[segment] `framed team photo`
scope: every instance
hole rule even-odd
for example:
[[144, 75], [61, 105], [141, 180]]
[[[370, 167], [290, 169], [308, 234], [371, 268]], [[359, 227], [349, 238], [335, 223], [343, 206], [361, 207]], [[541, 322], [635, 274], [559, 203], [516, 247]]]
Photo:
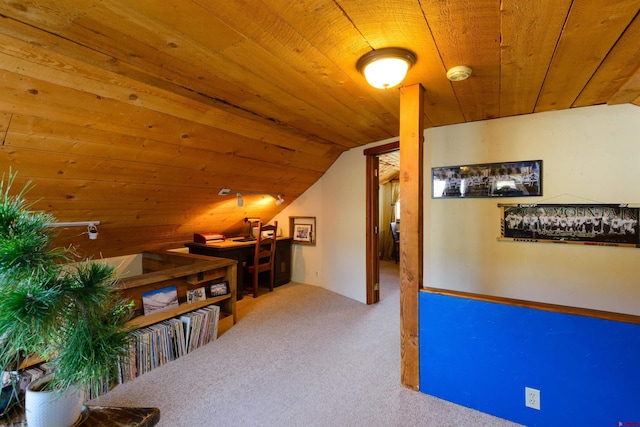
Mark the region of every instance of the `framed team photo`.
[[575, 243], [588, 245], [605, 246], [640, 247], [638, 223], [640, 216], [640, 209], [623, 204], [516, 204], [512, 205], [498, 205], [501, 209], [501, 240], [508, 240], [561, 243]]
[[532, 161], [521, 161], [441, 167], [432, 168], [432, 198], [472, 198], [495, 197], [517, 197], [542, 196], [542, 159]]

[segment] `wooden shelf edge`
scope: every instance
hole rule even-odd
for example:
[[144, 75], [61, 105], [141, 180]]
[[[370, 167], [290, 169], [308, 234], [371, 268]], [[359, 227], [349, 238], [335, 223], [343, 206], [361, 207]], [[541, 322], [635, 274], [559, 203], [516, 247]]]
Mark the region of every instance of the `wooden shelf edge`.
[[495, 296], [429, 287], [419, 290], [422, 292], [475, 300], [493, 303], [508, 305], [567, 314], [613, 321], [636, 324], [640, 324], [640, 316], [585, 308], [546, 303]]
[[181, 304], [177, 307], [155, 313], [145, 316], [139, 316], [132, 319], [126, 323], [127, 327], [135, 329], [142, 328], [183, 314], [191, 311], [223, 301], [227, 300], [231, 298], [231, 294], [230, 293], [220, 296], [209, 298], [205, 300], [188, 304], [186, 303]]
[[19, 365], [19, 370], [22, 370], [41, 363], [45, 362], [45, 359], [35, 355], [31, 355]]
[[220, 336], [232, 328], [234, 324], [233, 317], [230, 313], [226, 316], [222, 317], [219, 319], [218, 330], [218, 337]]
[[199, 273], [193, 274], [185, 277], [188, 284], [192, 285], [196, 285], [209, 282], [227, 277], [227, 273], [225, 268], [224, 273], [221, 268], [216, 270], [209, 270], [201, 273], [201, 278], [198, 278]]

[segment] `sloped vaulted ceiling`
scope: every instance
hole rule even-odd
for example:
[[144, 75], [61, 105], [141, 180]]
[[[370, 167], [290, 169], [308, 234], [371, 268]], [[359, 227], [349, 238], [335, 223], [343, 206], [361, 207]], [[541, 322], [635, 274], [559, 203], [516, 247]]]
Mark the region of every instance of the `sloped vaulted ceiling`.
[[[441, 0], [437, 1], [321, 0], [307, 1], [271, 0], [218, 1], [210, 0], [17, 0], [0, 2], [0, 160], [4, 170], [18, 170], [19, 183], [30, 177], [36, 185], [31, 197], [44, 199], [36, 205], [65, 221], [101, 220], [99, 240], [81, 242], [86, 253], [109, 256], [186, 242], [194, 231], [242, 232], [244, 216], [270, 218], [317, 181], [344, 150], [398, 135], [399, 90], [380, 91], [369, 87], [354, 66], [358, 58], [373, 49], [396, 46], [412, 49], [419, 57], [404, 83], [425, 86], [425, 123], [428, 127], [607, 103], [640, 103], [640, 1], [605, 2], [592, 0]], [[241, 209], [233, 196], [218, 196], [221, 187], [285, 196], [286, 204], [277, 207], [270, 196], [247, 196]], [[445, 70], [458, 64], [473, 67], [473, 76], [465, 82], [450, 83]], [[72, 242], [80, 231], [69, 230], [62, 236]]]

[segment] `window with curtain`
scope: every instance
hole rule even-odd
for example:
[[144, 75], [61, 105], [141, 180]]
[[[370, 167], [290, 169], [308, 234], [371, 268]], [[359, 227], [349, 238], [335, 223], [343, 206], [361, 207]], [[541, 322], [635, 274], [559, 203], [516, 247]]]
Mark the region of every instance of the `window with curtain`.
[[393, 180], [381, 186], [380, 195], [380, 231], [379, 233], [380, 259], [391, 260], [392, 258], [394, 243], [391, 234], [391, 222], [399, 220], [399, 180]]

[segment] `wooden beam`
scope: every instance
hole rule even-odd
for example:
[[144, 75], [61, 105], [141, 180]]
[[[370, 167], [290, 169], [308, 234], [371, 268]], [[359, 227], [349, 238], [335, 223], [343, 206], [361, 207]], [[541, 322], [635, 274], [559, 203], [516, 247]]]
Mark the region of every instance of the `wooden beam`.
[[[428, 62], [435, 62], [434, 58], [441, 58], [444, 68], [439, 74], [441, 78], [446, 79], [446, 69], [460, 65], [467, 65], [473, 68], [473, 78], [453, 84], [447, 80], [440, 82], [452, 89], [465, 121], [475, 121], [499, 117], [500, 97], [501, 16], [499, 6], [501, 2], [493, 0], [475, 0], [471, 3], [464, 0], [448, 0], [433, 2], [420, 2], [426, 20], [437, 49], [437, 56], [429, 56], [419, 55], [418, 63], [426, 58]], [[442, 90], [440, 86], [434, 87], [424, 79], [420, 80], [429, 89], [428, 99], [436, 104], [430, 103], [429, 117], [435, 125], [440, 125], [431, 111], [440, 109], [438, 100], [432, 100], [433, 90]], [[455, 28], [451, 22], [456, 22]]]
[[608, 105], [614, 105], [619, 104], [630, 103], [640, 96], [640, 70], [637, 70], [635, 74], [624, 84], [618, 90], [607, 102]]
[[369, 148], [365, 149], [363, 152], [364, 155], [375, 155], [373, 156], [384, 154], [395, 151], [399, 150], [399, 140], [397, 141], [391, 142], [383, 145]]
[[523, 2], [516, 0], [504, 0], [501, 2], [502, 26], [500, 43], [501, 47], [500, 91], [500, 116], [509, 116], [532, 113], [548, 70], [548, 65], [552, 58], [558, 37], [566, 20], [572, 1], [566, 0]]
[[630, 24], [638, 9], [637, 1], [631, 0], [621, 0], [614, 2], [598, 3], [599, 7], [593, 7], [594, 2], [587, 1], [573, 2], [561, 35], [556, 48], [537, 101], [535, 112], [540, 112], [570, 108], [576, 100], [584, 87], [594, 75], [605, 59], [611, 48], [621, 36]]
[[400, 192], [402, 199], [401, 207], [400, 272], [400, 298], [401, 382], [403, 386], [416, 390], [419, 388], [418, 317], [418, 294], [422, 287], [423, 271], [423, 148], [424, 139], [423, 132], [423, 121], [424, 89], [419, 83], [411, 86], [401, 88], [400, 107]]
[[621, 86], [635, 74], [640, 66], [640, 52], [637, 41], [640, 39], [640, 16], [636, 16], [631, 23], [624, 31], [622, 35], [611, 48], [606, 57], [573, 104], [571, 108], [603, 104], [608, 102], [617, 93]]

